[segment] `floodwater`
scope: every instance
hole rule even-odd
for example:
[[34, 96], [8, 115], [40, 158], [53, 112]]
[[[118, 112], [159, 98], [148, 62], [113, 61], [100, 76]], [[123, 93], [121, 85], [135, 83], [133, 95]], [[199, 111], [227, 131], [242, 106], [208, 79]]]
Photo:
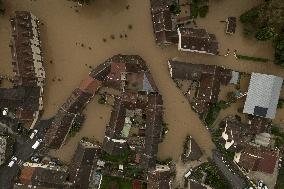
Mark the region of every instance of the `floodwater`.
[[[187, 134], [192, 135], [207, 156], [211, 156], [211, 151], [214, 147], [208, 132], [199, 120], [198, 116], [192, 111], [186, 100], [169, 77], [167, 66], [167, 60], [176, 57], [190, 62], [197, 63], [222, 65], [237, 70], [250, 72], [254, 71], [284, 76], [284, 71], [271, 63], [257, 63], [236, 61], [233, 55], [226, 57], [177, 52], [177, 46], [157, 47], [154, 41], [150, 10], [150, 0], [97, 0], [90, 7], [76, 8], [76, 3], [65, 0], [3, 0], [7, 9], [6, 16], [0, 18], [0, 73], [11, 74], [11, 58], [9, 46], [10, 33], [9, 16], [16, 10], [25, 10], [32, 11], [42, 21], [41, 36], [43, 47], [47, 77], [44, 102], [45, 107], [44, 118], [48, 118], [54, 115], [60, 106], [90, 70], [89, 65], [94, 67], [115, 54], [138, 54], [146, 61], [163, 96], [165, 111], [165, 120], [168, 124], [170, 130], [164, 141], [159, 147], [159, 158], [172, 157], [177, 160], [181, 153], [183, 140]], [[204, 19], [196, 19], [197, 25], [204, 27], [216, 35], [220, 43], [222, 53], [229, 48], [232, 52], [235, 48], [242, 54], [273, 58], [273, 52], [271, 43], [262, 43], [242, 38], [241, 29], [239, 22], [236, 34], [232, 36], [226, 36], [224, 23], [219, 22], [229, 16], [238, 16], [245, 10], [257, 4], [258, 0], [222, 0], [211, 2], [209, 15]], [[79, 140], [82, 136], [94, 137], [102, 142], [104, 131], [110, 115], [110, 107], [99, 105], [95, 100], [88, 105], [86, 111], [87, 119], [80, 133], [66, 144], [61, 150], [53, 151], [53, 155], [59, 156], [66, 161], [70, 161]], [[125, 37], [120, 39], [120, 33]], [[131, 24], [133, 29], [128, 29]]]

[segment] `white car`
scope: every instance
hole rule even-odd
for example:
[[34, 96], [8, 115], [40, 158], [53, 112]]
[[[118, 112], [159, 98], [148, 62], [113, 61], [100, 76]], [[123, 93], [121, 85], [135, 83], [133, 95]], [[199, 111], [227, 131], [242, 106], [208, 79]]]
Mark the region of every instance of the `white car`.
[[11, 160], [8, 165], [10, 167], [12, 167], [16, 162], [18, 160], [17, 157], [13, 156], [11, 159]]
[[34, 149], [38, 148], [38, 147], [43, 140], [41, 139], [39, 139], [33, 144], [32, 148]]
[[30, 139], [33, 139], [34, 137], [38, 132], [38, 130], [37, 129], [33, 130], [33, 131], [30, 136]]

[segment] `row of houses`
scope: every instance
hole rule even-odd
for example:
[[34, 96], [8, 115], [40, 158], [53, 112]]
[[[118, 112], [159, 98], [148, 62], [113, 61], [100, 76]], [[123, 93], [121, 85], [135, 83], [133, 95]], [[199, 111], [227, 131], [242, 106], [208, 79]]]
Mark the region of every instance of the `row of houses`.
[[17, 11], [14, 16], [11, 17], [12, 39], [10, 44], [12, 56], [12, 63], [14, 75], [13, 80], [13, 88], [0, 88], [0, 107], [6, 109], [6, 111], [11, 112], [26, 128], [31, 129], [34, 127], [43, 109], [43, 89], [45, 82], [45, 72], [43, 64], [43, 58], [41, 48], [40, 34], [39, 27], [40, 22], [32, 13], [24, 11]]
[[[208, 33], [205, 29], [189, 27], [186, 27], [180, 22], [185, 23], [192, 21], [189, 17], [184, 17], [180, 18], [174, 14], [170, 10], [170, 6], [175, 1], [169, 0], [151, 0], [151, 6], [152, 20], [155, 39], [156, 43], [160, 45], [178, 44], [178, 50], [182, 51], [202, 53], [204, 54], [217, 55], [219, 54], [219, 44], [214, 34]], [[234, 32], [230, 30], [229, 32]]]

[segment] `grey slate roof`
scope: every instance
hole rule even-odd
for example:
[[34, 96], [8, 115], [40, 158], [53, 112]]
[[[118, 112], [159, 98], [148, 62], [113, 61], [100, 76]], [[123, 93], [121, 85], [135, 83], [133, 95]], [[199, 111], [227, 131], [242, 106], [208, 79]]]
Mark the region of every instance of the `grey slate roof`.
[[244, 108], [243, 113], [251, 114], [257, 116], [268, 118], [272, 119], [275, 118], [276, 111], [279, 98], [281, 89], [282, 88], [283, 78], [272, 75], [269, 75], [257, 73], [252, 73], [251, 77], [247, 96]]

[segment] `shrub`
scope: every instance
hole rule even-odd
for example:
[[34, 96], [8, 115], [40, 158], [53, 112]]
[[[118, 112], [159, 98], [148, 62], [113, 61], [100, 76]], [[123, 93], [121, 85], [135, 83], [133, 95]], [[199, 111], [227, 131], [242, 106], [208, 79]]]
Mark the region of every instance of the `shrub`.
[[276, 38], [274, 42], [275, 48], [275, 61], [274, 63], [278, 65], [284, 66], [284, 34], [279, 35], [277, 38]]
[[174, 2], [170, 5], [169, 10], [172, 12], [170, 13], [176, 14], [176, 15], [180, 13], [181, 11], [179, 4], [175, 1], [172, 1]]
[[257, 40], [264, 41], [272, 39], [275, 35], [275, 34], [274, 30], [270, 27], [266, 26], [267, 27], [264, 27], [257, 31], [257, 34], [256, 32], [255, 37]]
[[209, 7], [207, 6], [203, 6], [199, 8], [199, 16], [203, 18], [206, 16], [209, 10]]

